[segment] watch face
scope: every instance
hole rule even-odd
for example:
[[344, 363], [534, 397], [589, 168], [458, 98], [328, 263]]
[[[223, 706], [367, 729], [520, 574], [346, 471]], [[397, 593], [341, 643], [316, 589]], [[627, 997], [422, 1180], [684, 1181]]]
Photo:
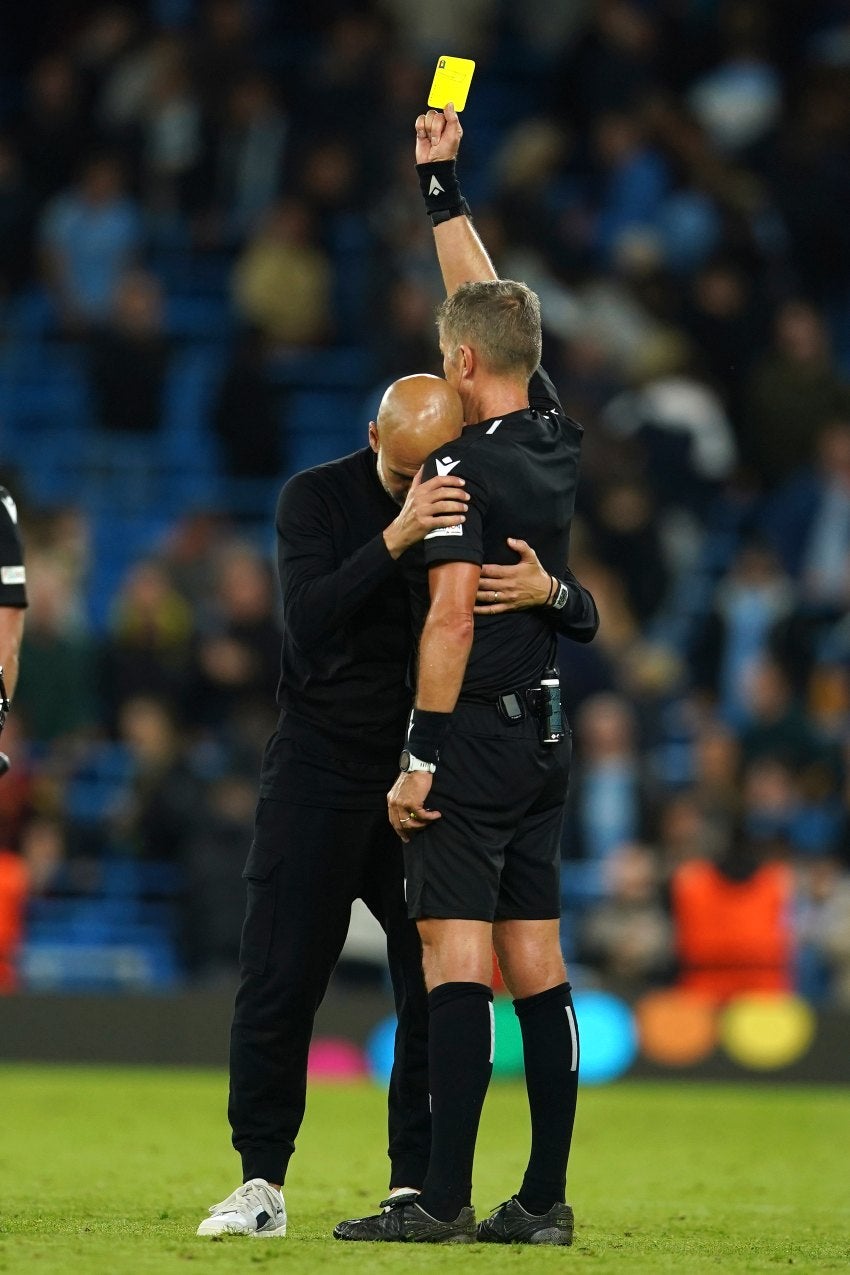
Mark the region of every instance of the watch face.
[[402, 772], [408, 772], [411, 754], [408, 749], [404, 749], [400, 756], [399, 765]]

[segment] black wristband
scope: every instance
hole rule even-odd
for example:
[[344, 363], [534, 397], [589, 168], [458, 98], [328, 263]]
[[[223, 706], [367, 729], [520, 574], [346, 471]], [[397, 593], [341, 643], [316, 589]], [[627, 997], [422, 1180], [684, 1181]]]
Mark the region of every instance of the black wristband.
[[457, 216], [469, 214], [469, 207], [460, 190], [455, 169], [455, 159], [416, 165], [420, 186], [427, 212], [435, 226], [446, 220]]
[[407, 747], [412, 754], [423, 761], [434, 763], [438, 762], [440, 750], [446, 734], [451, 717], [450, 713], [435, 712], [414, 708], [411, 714], [411, 719], [408, 732]]

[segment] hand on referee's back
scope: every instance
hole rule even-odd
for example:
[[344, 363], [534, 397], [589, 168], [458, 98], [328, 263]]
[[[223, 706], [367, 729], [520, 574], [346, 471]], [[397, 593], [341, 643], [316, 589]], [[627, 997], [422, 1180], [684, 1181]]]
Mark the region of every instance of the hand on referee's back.
[[482, 566], [475, 606], [475, 613], [481, 615], [493, 615], [545, 605], [552, 590], [552, 578], [545, 570], [535, 552], [527, 542], [509, 537], [507, 544], [519, 557], [519, 561], [512, 565], [486, 564]]

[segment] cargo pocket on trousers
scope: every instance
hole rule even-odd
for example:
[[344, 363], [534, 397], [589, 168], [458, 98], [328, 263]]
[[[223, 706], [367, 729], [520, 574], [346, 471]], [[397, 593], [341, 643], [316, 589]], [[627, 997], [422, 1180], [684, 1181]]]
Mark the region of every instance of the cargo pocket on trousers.
[[277, 889], [274, 870], [280, 862], [280, 855], [260, 848], [253, 844], [250, 849], [245, 868], [242, 875], [247, 887], [247, 903], [240, 948], [240, 965], [244, 971], [263, 975], [267, 964], [274, 924]]

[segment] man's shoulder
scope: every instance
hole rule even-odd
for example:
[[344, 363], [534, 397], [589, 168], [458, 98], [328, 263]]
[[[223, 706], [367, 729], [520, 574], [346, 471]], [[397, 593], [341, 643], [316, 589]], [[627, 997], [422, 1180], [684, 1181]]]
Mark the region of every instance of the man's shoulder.
[[565, 412], [558, 393], [550, 377], [541, 364], [533, 373], [529, 383], [529, 398], [530, 410], [538, 412], [540, 415], [555, 418], [574, 432], [580, 435], [584, 433], [584, 427]]
[[284, 483], [283, 492], [291, 491], [328, 489], [368, 474], [370, 449], [365, 448], [341, 457], [296, 472]]
[[466, 472], [470, 469], [470, 464], [477, 464], [477, 451], [476, 444], [483, 435], [478, 426], [467, 426], [458, 438], [442, 445], [431, 453], [424, 463], [423, 479], [436, 475], [445, 476], [454, 472], [460, 467]]

